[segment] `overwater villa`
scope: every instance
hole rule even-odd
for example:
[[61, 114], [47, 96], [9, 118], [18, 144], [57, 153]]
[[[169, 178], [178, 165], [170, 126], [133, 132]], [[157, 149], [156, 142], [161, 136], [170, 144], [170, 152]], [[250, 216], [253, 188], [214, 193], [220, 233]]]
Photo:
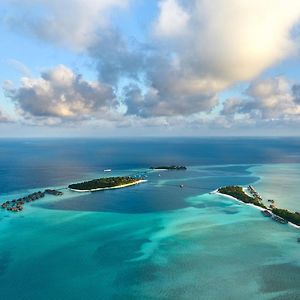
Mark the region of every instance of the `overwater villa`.
[[288, 221], [276, 215], [273, 215], [272, 218], [273, 220], [282, 224], [287, 224], [288, 222]]
[[59, 196], [64, 194], [60, 191], [55, 190], [51, 189], [47, 189], [43, 192], [41, 191], [35, 192], [26, 196], [16, 199], [9, 201], [7, 201], [1, 204], [1, 208], [3, 209], [7, 209], [8, 211], [15, 212], [19, 212], [23, 210], [23, 205], [26, 203], [32, 202], [44, 197], [46, 193], [52, 195]]

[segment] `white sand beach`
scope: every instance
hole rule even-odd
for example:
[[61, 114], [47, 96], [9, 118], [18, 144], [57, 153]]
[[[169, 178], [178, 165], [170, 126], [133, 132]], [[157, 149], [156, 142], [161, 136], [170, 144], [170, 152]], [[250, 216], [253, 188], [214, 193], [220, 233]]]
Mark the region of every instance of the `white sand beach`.
[[138, 180], [134, 182], [122, 185], [120, 185], [112, 187], [99, 188], [95, 189], [85, 190], [81, 190], [69, 188], [69, 190], [76, 192], [84, 193], [89, 192], [93, 192], [97, 191], [106, 190], [116, 189], [123, 188], [139, 184], [148, 181], [143, 179], [144, 180]]

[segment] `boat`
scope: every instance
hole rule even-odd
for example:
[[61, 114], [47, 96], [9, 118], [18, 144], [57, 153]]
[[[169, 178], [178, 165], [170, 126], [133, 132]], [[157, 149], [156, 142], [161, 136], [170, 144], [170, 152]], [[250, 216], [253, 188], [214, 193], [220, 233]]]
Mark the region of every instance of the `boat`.
[[264, 216], [267, 217], [271, 217], [272, 215], [272, 213], [268, 210], [265, 210], [261, 211]]
[[103, 172], [111, 172], [113, 170], [109, 169], [104, 169]]
[[183, 188], [185, 186], [182, 184], [181, 183], [180, 188]]

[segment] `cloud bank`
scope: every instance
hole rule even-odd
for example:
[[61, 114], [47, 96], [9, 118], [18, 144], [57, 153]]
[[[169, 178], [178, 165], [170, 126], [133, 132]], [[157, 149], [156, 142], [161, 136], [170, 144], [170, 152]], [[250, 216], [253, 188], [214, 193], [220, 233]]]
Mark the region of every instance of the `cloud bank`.
[[230, 98], [224, 103], [224, 107], [222, 111], [223, 115], [232, 118], [240, 114], [245, 115], [245, 118], [250, 118], [254, 121], [259, 120], [267, 120], [271, 121], [278, 120], [296, 120], [300, 119], [300, 105], [298, 97], [299, 95], [299, 86], [282, 77], [278, 77], [276, 78], [270, 78], [262, 80], [257, 80], [251, 83], [249, 87], [244, 91], [245, 97], [243, 98]]
[[[148, 27], [142, 42], [120, 33], [111, 22], [110, 14], [117, 9], [129, 7], [130, 2], [132, 6], [136, 1], [110, 0], [89, 0], [85, 1], [75, 0], [57, 1], [41, 0], [29, 1], [5, 0], [13, 5], [17, 4], [30, 9], [30, 14], [19, 13], [6, 19], [10, 27], [22, 24], [25, 30], [45, 41], [71, 49], [82, 51], [89, 57], [97, 73], [98, 83], [85, 80], [66, 67], [60, 66], [44, 72], [40, 78], [23, 77], [20, 88], [5, 89], [22, 114], [28, 118], [53, 118], [57, 120], [82, 120], [99, 116], [96, 112], [102, 112], [101, 116], [113, 111], [118, 114], [121, 106], [123, 110], [123, 121], [127, 118], [128, 123], [138, 119], [143, 123], [158, 120], [163, 120], [171, 124], [173, 119], [190, 116], [193, 121], [206, 115], [214, 118], [214, 122], [226, 127], [232, 121], [250, 123], [256, 120], [299, 119], [300, 86], [282, 77], [271, 78], [263, 80], [259, 77], [264, 71], [287, 58], [297, 55], [299, 48], [298, 38], [294, 30], [300, 19], [300, 0], [254, 0], [250, 1], [232, 0], [158, 0], [158, 12]], [[222, 104], [219, 94], [238, 82], [249, 82], [249, 87], [242, 96], [228, 99]], [[219, 108], [220, 114], [215, 113]]]
[[252, 80], [264, 70], [285, 58], [296, 53], [298, 49], [298, 45], [291, 35], [292, 28], [299, 21], [300, 13], [300, 2], [291, 0], [287, 6], [286, 1], [278, 0], [257, 0], [251, 1], [229, 0], [216, 0], [186, 1], [166, 0], [159, 3], [159, 14], [154, 24], [154, 34], [158, 45], [157, 52], [148, 59], [144, 67], [147, 86], [143, 89], [136, 86], [130, 86], [125, 89], [125, 102], [128, 107], [127, 114], [135, 114], [142, 117], [161, 116], [189, 115], [201, 112], [210, 112], [218, 103], [218, 93], [238, 81]]

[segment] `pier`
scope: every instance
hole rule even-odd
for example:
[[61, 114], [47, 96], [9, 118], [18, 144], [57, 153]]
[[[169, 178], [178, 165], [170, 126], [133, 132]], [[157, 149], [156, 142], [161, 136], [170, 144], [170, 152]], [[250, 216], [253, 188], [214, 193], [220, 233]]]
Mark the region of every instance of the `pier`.
[[259, 193], [257, 192], [253, 186], [249, 185], [248, 188], [248, 190], [253, 197], [259, 199], [261, 201], [263, 200]]

